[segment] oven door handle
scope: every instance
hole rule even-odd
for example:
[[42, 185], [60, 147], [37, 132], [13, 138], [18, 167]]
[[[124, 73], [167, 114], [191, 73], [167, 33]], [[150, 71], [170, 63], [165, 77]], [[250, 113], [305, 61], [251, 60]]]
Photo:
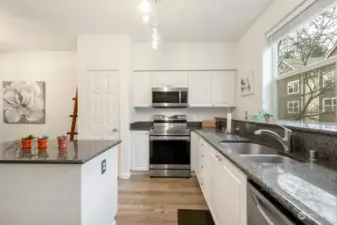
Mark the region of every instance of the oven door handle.
[[163, 140], [169, 141], [173, 141], [177, 140], [188, 141], [188, 142], [190, 141], [190, 137], [188, 136], [150, 136], [150, 141], [154, 141], [156, 140], [163, 141], [161, 140], [165, 141]]

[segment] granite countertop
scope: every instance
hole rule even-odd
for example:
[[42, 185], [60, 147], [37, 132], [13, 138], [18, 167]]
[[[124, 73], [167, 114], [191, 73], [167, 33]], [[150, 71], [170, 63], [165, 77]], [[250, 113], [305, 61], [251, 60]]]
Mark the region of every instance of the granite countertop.
[[72, 142], [68, 142], [67, 149], [63, 150], [58, 149], [58, 144], [56, 140], [48, 140], [48, 148], [44, 150], [38, 150], [34, 142], [32, 150], [22, 150], [21, 148], [20, 141], [4, 142], [0, 144], [0, 163], [21, 163], [44, 164], [82, 164], [92, 159], [122, 142], [119, 140], [106, 141], [100, 140], [81, 140]]
[[248, 178], [256, 183], [267, 192], [289, 211], [293, 215], [301, 220], [304, 224], [327, 225], [337, 225], [337, 172], [309, 162], [303, 162], [291, 161], [287, 163], [277, 164], [256, 163], [238, 155], [232, 153], [223, 145], [219, 141], [226, 139], [227, 134], [218, 133], [213, 129], [202, 129], [194, 131], [205, 139], [208, 143], [216, 149], [246, 174]]

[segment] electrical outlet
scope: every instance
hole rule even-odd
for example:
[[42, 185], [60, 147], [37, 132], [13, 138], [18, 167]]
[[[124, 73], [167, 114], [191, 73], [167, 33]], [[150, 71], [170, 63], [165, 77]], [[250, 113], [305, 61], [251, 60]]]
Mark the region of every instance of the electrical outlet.
[[106, 171], [106, 159], [104, 159], [101, 163], [101, 175], [105, 173]]

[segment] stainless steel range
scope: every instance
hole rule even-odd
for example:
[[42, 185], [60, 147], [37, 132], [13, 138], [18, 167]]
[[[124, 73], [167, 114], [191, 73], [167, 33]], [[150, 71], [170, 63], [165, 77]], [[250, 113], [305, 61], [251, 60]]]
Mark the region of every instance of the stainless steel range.
[[150, 132], [150, 177], [190, 177], [190, 131], [187, 126], [187, 119], [185, 115], [178, 115], [167, 117], [169, 116], [156, 115], [154, 118], [154, 125]]

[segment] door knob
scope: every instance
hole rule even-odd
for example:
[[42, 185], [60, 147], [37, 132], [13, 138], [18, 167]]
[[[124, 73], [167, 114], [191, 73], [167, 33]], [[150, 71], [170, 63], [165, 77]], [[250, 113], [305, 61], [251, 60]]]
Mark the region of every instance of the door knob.
[[114, 127], [113, 132], [117, 132], [118, 130], [119, 129], [115, 128]]

